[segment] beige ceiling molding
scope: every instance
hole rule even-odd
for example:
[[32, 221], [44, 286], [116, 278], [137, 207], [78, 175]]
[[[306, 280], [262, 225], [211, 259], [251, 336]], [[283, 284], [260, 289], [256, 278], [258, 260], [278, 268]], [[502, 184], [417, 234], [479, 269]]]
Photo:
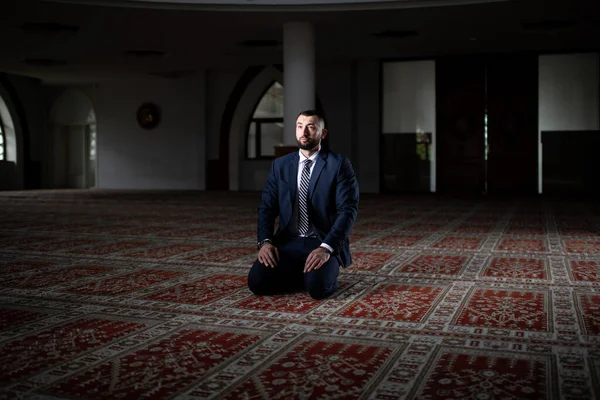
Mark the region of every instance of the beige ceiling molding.
[[433, 7], [505, 2], [512, 0], [278, 0], [179, 0], [42, 0], [42, 2], [55, 3], [83, 4], [100, 6], [162, 9], [216, 11], [254, 11], [259, 12], [282, 11], [338, 11], [391, 9]]

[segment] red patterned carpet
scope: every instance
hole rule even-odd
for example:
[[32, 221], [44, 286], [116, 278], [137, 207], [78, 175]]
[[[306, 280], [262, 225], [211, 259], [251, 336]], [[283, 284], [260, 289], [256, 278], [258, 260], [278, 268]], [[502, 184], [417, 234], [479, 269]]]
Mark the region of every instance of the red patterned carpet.
[[259, 194], [82, 191], [0, 193], [0, 398], [180, 399], [463, 399], [591, 399], [600, 395], [600, 207], [598, 203], [364, 196], [351, 240], [355, 264], [341, 274], [339, 293], [326, 301], [315, 301], [305, 294], [261, 298], [253, 296], [246, 287], [246, 274], [255, 257], [255, 217]]

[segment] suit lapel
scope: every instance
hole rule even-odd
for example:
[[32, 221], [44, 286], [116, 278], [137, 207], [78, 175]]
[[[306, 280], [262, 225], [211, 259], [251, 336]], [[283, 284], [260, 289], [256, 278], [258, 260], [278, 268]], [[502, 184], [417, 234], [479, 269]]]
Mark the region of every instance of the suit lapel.
[[312, 172], [309, 187], [308, 195], [309, 199], [311, 199], [318, 180], [327, 162], [327, 153], [322, 150], [319, 154], [319, 158], [316, 163]]
[[296, 151], [294, 158], [293, 156], [291, 160], [287, 167], [287, 175], [289, 190], [290, 200], [290, 204], [294, 204], [297, 190], [298, 170], [299, 156]]

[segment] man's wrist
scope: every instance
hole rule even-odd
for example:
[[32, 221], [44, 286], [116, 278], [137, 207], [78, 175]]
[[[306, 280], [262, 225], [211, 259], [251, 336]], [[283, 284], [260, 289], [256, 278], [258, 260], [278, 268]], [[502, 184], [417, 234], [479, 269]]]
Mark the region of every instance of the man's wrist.
[[320, 248], [324, 249], [327, 253], [331, 255], [333, 253], [333, 249], [328, 245], [326, 243], [322, 243], [320, 246]]
[[271, 239], [268, 239], [268, 238], [258, 242], [257, 245], [258, 250], [259, 250], [267, 243], [272, 243]]

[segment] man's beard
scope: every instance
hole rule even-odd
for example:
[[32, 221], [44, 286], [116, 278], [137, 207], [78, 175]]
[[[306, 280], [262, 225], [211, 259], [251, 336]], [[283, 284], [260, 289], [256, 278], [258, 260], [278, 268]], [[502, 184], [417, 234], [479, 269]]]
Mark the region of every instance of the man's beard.
[[306, 142], [302, 144], [301, 140], [297, 139], [297, 143], [299, 148], [303, 150], [311, 150], [318, 146], [319, 144], [319, 140], [317, 139], [306, 138]]

